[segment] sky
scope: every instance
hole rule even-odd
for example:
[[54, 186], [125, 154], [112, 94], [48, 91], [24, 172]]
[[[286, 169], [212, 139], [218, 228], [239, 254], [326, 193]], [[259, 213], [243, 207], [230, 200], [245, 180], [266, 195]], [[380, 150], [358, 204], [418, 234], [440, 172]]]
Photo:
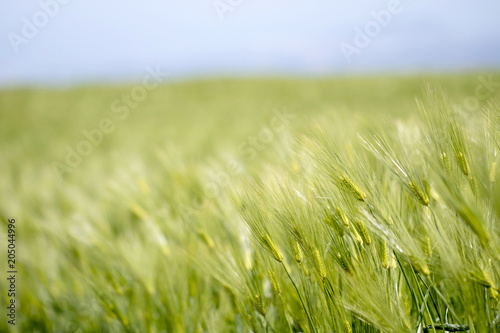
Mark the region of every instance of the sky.
[[340, 1], [332, 0], [126, 0], [17, 0], [5, 0], [0, 3], [0, 87], [31, 85], [69, 85], [133, 81], [143, 77], [147, 67], [159, 67], [173, 79], [222, 76], [309, 75], [315, 76], [430, 71], [457, 71], [500, 68], [500, 2], [496, 0], [463, 1], [439, 0]]

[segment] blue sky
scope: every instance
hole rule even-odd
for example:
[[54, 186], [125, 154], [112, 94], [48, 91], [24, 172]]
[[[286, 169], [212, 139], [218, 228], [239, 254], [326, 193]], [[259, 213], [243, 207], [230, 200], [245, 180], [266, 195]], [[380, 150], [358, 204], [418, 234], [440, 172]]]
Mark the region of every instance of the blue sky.
[[[288, 0], [145, 0], [141, 1], [119, 0], [100, 1], [94, 0], [26, 0], [22, 1], [3, 1], [0, 6], [0, 86], [21, 85], [70, 84], [130, 81], [143, 77], [147, 66], [159, 66], [174, 78], [227, 75], [337, 75], [384, 72], [487, 69], [500, 67], [500, 2], [487, 0], [472, 1], [430, 0], [400, 0], [397, 13], [393, 13], [383, 26], [374, 19], [373, 12], [386, 11], [399, 0], [382, 1]], [[366, 31], [367, 26], [374, 28], [368, 44], [352, 54], [349, 62], [339, 46], [344, 43], [355, 47], [356, 30]], [[38, 31], [28, 37], [22, 31], [32, 23]], [[216, 3], [221, 8], [231, 8], [221, 16], [216, 9]]]

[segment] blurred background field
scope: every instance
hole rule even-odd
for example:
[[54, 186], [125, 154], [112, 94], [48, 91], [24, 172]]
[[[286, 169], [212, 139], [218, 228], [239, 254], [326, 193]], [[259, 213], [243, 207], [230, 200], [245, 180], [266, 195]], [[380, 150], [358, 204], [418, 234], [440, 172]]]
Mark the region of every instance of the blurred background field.
[[[480, 77], [487, 78], [492, 74], [478, 73], [441, 75], [352, 77], [325, 79], [217, 79], [168, 83], [153, 89], [135, 108], [131, 108], [127, 118], [122, 120], [118, 117], [123, 114], [113, 112], [112, 103], [123, 95], [129, 95], [134, 86], [109, 87], [105, 86], [88, 86], [64, 89], [11, 89], [2, 91], [0, 100], [2, 147], [7, 151], [3, 154], [20, 154], [25, 158], [37, 163], [38, 167], [49, 166], [51, 162], [64, 160], [66, 146], [75, 147], [79, 141], [86, 139], [82, 131], [96, 129], [103, 118], [109, 118], [116, 124], [116, 128], [92, 153], [83, 167], [92, 164], [92, 156], [112, 151], [125, 154], [134, 151], [148, 151], [167, 143], [180, 147], [184, 153], [204, 158], [225, 150], [236, 155], [239, 144], [251, 135], [257, 135], [259, 130], [271, 119], [273, 110], [285, 108], [291, 113], [300, 117], [301, 121], [293, 121], [287, 130], [291, 131], [319, 116], [330, 120], [334, 117], [342, 116], [370, 122], [383, 116], [407, 120], [415, 115], [415, 98], [422, 98], [425, 83], [442, 86], [450, 95], [457, 107], [465, 108], [464, 101], [469, 97], [475, 97], [477, 87], [481, 85]], [[498, 88], [486, 94], [485, 98], [477, 99], [477, 106], [470, 112], [478, 112], [488, 101], [498, 96]], [[491, 76], [492, 82], [499, 82], [497, 73]]]

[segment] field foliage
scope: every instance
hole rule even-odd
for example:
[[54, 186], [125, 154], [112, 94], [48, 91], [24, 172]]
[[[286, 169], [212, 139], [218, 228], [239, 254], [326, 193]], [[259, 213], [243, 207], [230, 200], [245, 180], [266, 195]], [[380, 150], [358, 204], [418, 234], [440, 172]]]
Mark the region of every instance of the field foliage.
[[[500, 282], [500, 88], [477, 97], [478, 75], [451, 75], [439, 77], [387, 77], [299, 80], [221, 80], [173, 83], [157, 88], [122, 117], [111, 105], [133, 87], [86, 87], [63, 90], [12, 90], [0, 92], [0, 182], [3, 193], [0, 197], [1, 239], [7, 239], [7, 218], [17, 219], [18, 313], [16, 328], [8, 327], [5, 318], [0, 322], [0, 331], [29, 332], [427, 332], [451, 331], [500, 332], [499, 286]], [[93, 143], [84, 133], [94, 133], [107, 118], [114, 127]], [[73, 158], [71, 166], [66, 159], [85, 139], [91, 143], [91, 152]], [[0, 281], [3, 304], [7, 304], [7, 280]], [[2, 255], [1, 268], [6, 267], [6, 255]], [[498, 74], [488, 78], [500, 83]]]

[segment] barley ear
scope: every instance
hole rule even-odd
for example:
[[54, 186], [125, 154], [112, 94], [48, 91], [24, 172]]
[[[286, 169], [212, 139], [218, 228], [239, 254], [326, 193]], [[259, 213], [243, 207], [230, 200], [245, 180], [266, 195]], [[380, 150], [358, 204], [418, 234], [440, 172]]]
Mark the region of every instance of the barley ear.
[[410, 179], [408, 186], [410, 188], [411, 192], [414, 196], [419, 202], [420, 203], [425, 206], [428, 206], [430, 201], [428, 196], [425, 192], [420, 189], [414, 181]]
[[342, 222], [345, 226], [349, 226], [349, 221], [347, 216], [344, 212], [340, 207], [336, 207], [336, 210]]
[[257, 294], [256, 294], [254, 298], [254, 304], [256, 309], [258, 313], [265, 317], [266, 315], [266, 310], [265, 301], [263, 297], [261, 295]]
[[336, 257], [338, 262], [342, 269], [348, 273], [351, 273], [350, 265], [348, 263], [340, 253], [337, 253]]
[[268, 273], [270, 278], [271, 284], [276, 294], [280, 295], [281, 293], [281, 287], [277, 278], [273, 270], [274, 269], [269, 269]]
[[456, 210], [459, 215], [466, 223], [479, 238], [483, 244], [488, 244], [489, 240], [489, 236], [485, 229], [484, 229], [482, 224], [480, 220], [476, 216], [466, 205], [463, 205], [456, 207]]
[[292, 248], [294, 256], [294, 260], [299, 264], [301, 264], [304, 258], [304, 257], [300, 244], [296, 241], [295, 240], [292, 244]]
[[323, 281], [326, 277], [326, 272], [322, 257], [318, 249], [315, 249], [313, 252], [315, 263], [317, 267], [319, 275]]
[[359, 245], [362, 245], [363, 243], [363, 239], [355, 228], [351, 226], [349, 229], [351, 231], [351, 235], [356, 243]]
[[487, 282], [490, 293], [491, 298], [492, 298], [495, 300], [497, 300], [499, 295], [498, 290], [488, 270], [484, 269], [483, 272], [485, 282]]
[[457, 152], [455, 156], [459, 167], [465, 176], [468, 176], [470, 172], [470, 170], [469, 165], [465, 156], [463, 152]]
[[427, 257], [431, 258], [432, 256], [432, 248], [431, 241], [429, 237], [430, 236], [425, 236], [424, 241], [424, 252], [427, 256]]
[[281, 262], [283, 261], [283, 257], [282, 253], [276, 244], [272, 239], [269, 234], [266, 234], [263, 239], [263, 241], [266, 246], [273, 256], [276, 261]]
[[211, 249], [215, 248], [214, 247], [214, 243], [212, 239], [207, 233], [202, 230], [201, 230], [197, 232], [203, 242]]
[[443, 152], [440, 154], [441, 162], [444, 168], [448, 171], [452, 170], [451, 169], [451, 163], [448, 156], [446, 152]]
[[410, 255], [410, 261], [413, 268], [419, 273], [423, 275], [428, 276], [430, 275], [430, 271], [428, 265], [424, 262], [426, 261], [420, 260], [420, 259]]
[[369, 233], [363, 222], [359, 220], [356, 221], [356, 226], [363, 241], [365, 245], [370, 245], [372, 241]]
[[362, 202], [366, 201], [367, 195], [362, 191], [360, 187], [359, 187], [353, 182], [351, 178], [344, 174], [338, 177], [339, 180], [342, 185], [353, 193], [357, 200], [362, 201]]

